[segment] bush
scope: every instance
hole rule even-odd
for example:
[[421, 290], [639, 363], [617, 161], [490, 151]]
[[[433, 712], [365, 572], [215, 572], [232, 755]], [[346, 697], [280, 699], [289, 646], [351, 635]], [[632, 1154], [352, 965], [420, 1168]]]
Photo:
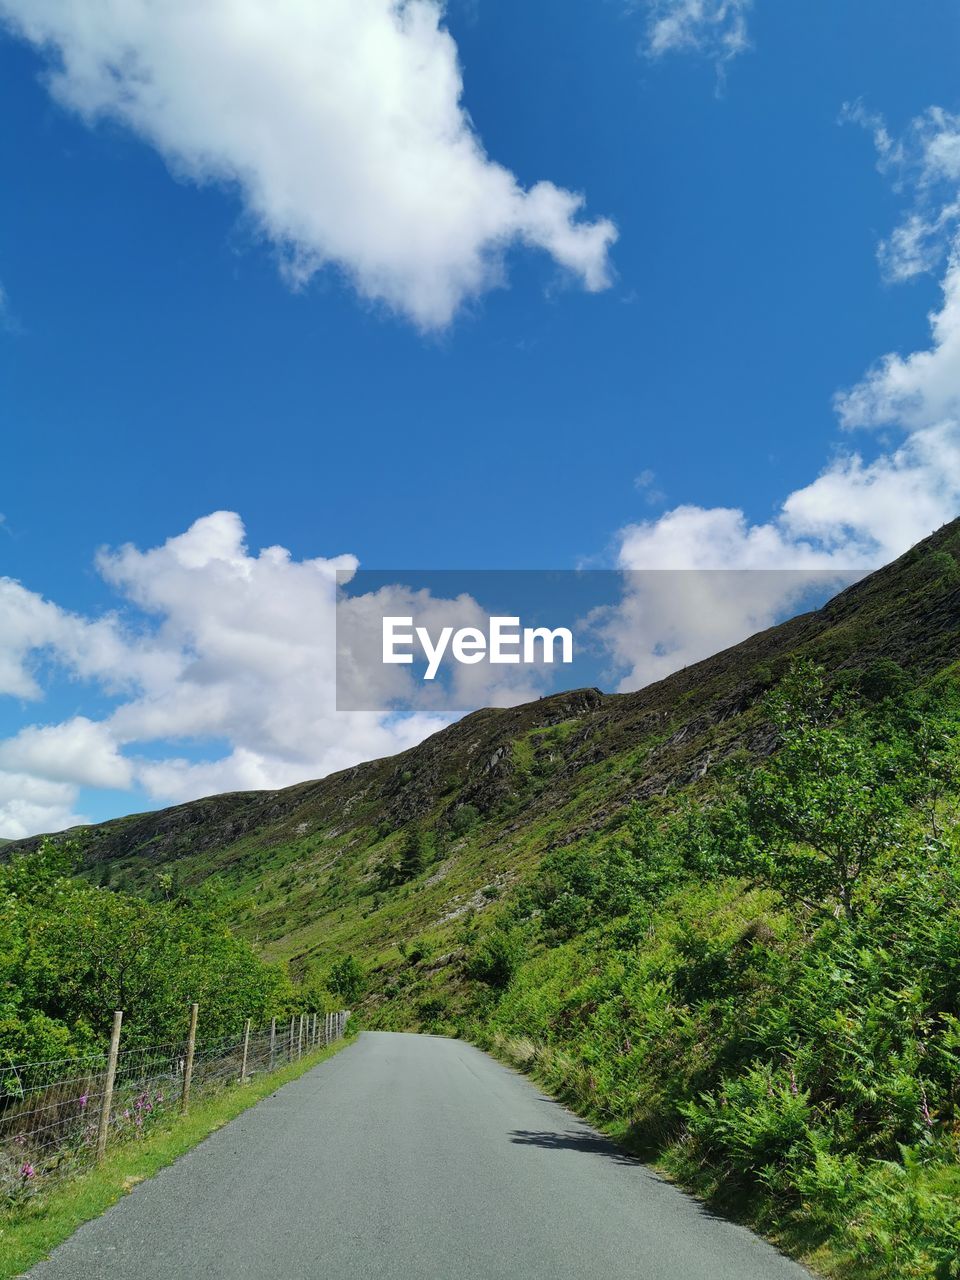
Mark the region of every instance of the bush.
[[0, 1053], [22, 1061], [78, 1055], [100, 1048], [108, 1035], [115, 1009], [123, 1009], [126, 1047], [176, 1039], [185, 1032], [188, 1006], [194, 999], [201, 1004], [204, 1037], [217, 1038], [237, 1034], [247, 1016], [259, 1022], [284, 1012], [291, 998], [291, 986], [280, 969], [262, 962], [247, 942], [234, 936], [224, 921], [222, 909], [212, 891], [155, 904], [74, 879], [70, 873], [79, 856], [75, 847], [46, 842], [35, 852], [19, 854], [0, 869]]
[[481, 818], [475, 806], [471, 804], [462, 804], [455, 809], [450, 820], [450, 832], [456, 838], [467, 835], [477, 824]]
[[326, 984], [329, 990], [339, 996], [350, 1005], [357, 1002], [362, 994], [365, 986], [365, 975], [362, 966], [352, 955], [347, 955], [338, 960], [332, 967]]
[[513, 976], [522, 961], [524, 954], [524, 945], [521, 935], [515, 930], [496, 929], [486, 935], [477, 943], [468, 962], [467, 971], [471, 978], [497, 990], [502, 990], [508, 987]]

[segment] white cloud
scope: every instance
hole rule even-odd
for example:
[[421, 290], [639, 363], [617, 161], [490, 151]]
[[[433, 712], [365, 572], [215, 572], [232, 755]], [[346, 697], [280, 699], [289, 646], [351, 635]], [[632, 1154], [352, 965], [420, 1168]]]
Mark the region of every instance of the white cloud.
[[737, 508], [676, 507], [658, 519], [627, 526], [618, 535], [618, 562], [625, 571], [623, 602], [591, 619], [593, 628], [621, 671], [620, 690], [638, 688], [733, 644], [789, 615], [812, 593], [828, 596], [866, 570], [881, 566], [960, 513], [960, 424], [954, 419], [912, 431], [900, 447], [867, 462], [857, 453], [840, 454], [813, 482], [791, 493], [771, 520], [754, 523]]
[[0, 831], [6, 838], [18, 839], [43, 831], [61, 830], [85, 821], [84, 816], [75, 811], [77, 788], [71, 783], [53, 782], [24, 773], [0, 770]]
[[[196, 522], [188, 531], [146, 552], [130, 546], [99, 556], [99, 570], [120, 595], [153, 621], [134, 629], [117, 614], [91, 620], [65, 611], [10, 580], [0, 580], [0, 691], [25, 699], [43, 695], [36, 668], [41, 657], [119, 697], [118, 707], [98, 721], [79, 716], [60, 724], [30, 726], [0, 745], [0, 833], [17, 835], [74, 822], [79, 786], [141, 786], [157, 801], [182, 800], [221, 789], [277, 787], [410, 746], [445, 721], [425, 712], [391, 718], [372, 712], [335, 713], [333, 628], [336, 572], [356, 568], [354, 556], [296, 561], [280, 546], [250, 553], [239, 516], [221, 511]], [[635, 687], [741, 639], [795, 607], [813, 580], [839, 585], [846, 570], [866, 570], [892, 558], [960, 511], [960, 360], [955, 358], [960, 327], [957, 269], [952, 264], [945, 279], [943, 307], [931, 317], [932, 341], [927, 351], [888, 356], [839, 402], [850, 425], [885, 423], [904, 432], [901, 443], [869, 459], [850, 449], [839, 453], [815, 480], [789, 494], [769, 520], [752, 521], [739, 509], [685, 505], [619, 531], [618, 564], [624, 570], [694, 569], [699, 573], [627, 576], [621, 608], [592, 618], [593, 628], [624, 675], [621, 688]], [[510, 702], [538, 693], [535, 677], [529, 686], [491, 684], [489, 667], [464, 669], [463, 703]], [[229, 746], [220, 759], [196, 762], [175, 744], [225, 739]], [[462, 623], [478, 622], [477, 603], [466, 596], [455, 603]], [[417, 599], [416, 610], [429, 623], [438, 601]], [[161, 759], [144, 756], [148, 744], [160, 744]], [[409, 592], [394, 603], [413, 613]], [[731, 578], [713, 570], [745, 570]]]
[[133, 780], [133, 770], [130, 762], [119, 754], [116, 743], [106, 725], [79, 716], [60, 724], [26, 727], [12, 738], [0, 742], [0, 770], [8, 768], [25, 773], [36, 779], [102, 788], [129, 789]]
[[896, 190], [911, 193], [911, 207], [889, 237], [879, 242], [878, 256], [885, 276], [895, 283], [937, 268], [952, 245], [960, 223], [960, 116], [937, 106], [931, 107], [912, 120], [902, 136], [894, 137], [881, 114], [869, 111], [860, 100], [844, 106], [840, 119], [860, 124], [872, 135], [877, 154], [878, 169], [892, 180]]
[[[297, 561], [281, 546], [250, 553], [239, 515], [221, 510], [197, 521], [184, 533], [146, 551], [130, 545], [98, 555], [99, 573], [143, 621], [135, 631], [119, 612], [92, 621], [63, 610], [15, 582], [0, 579], [0, 692], [38, 700], [44, 693], [36, 668], [39, 658], [113, 696], [117, 705], [98, 719], [80, 715], [60, 723], [30, 724], [0, 743], [0, 835], [17, 836], [74, 822], [79, 788], [142, 789], [156, 802], [175, 802], [223, 790], [277, 788], [405, 749], [447, 723], [450, 717], [415, 697], [401, 713], [336, 710], [335, 606], [338, 571], [351, 574], [358, 564], [352, 555]], [[535, 696], [543, 687], [536, 673], [485, 664], [457, 669], [452, 700], [467, 707], [486, 704], [509, 705]], [[413, 614], [436, 633], [440, 623], [485, 626], [488, 614], [468, 595], [444, 602], [426, 593], [389, 588], [390, 610]], [[401, 668], [385, 668], [384, 698], [410, 692]], [[382, 612], [384, 595], [355, 597], [354, 610]], [[202, 756], [226, 742], [218, 759], [198, 759], [184, 748], [200, 745]]]
[[[695, 569], [700, 573], [626, 576], [622, 606], [593, 619], [625, 675], [621, 687], [634, 688], [733, 643], [780, 618], [796, 605], [804, 579], [792, 573], [710, 574], [714, 570], [807, 571], [829, 575], [878, 567], [960, 514], [960, 246], [954, 244], [946, 266], [941, 307], [930, 316], [930, 347], [907, 354], [888, 353], [854, 386], [835, 397], [840, 423], [847, 429], [882, 426], [902, 432], [900, 442], [869, 458], [850, 448], [839, 451], [816, 479], [790, 493], [769, 519], [753, 523], [741, 509], [685, 505], [620, 530], [617, 541], [618, 562], [624, 570]], [[943, 208], [952, 208], [960, 185], [959, 119], [942, 112], [927, 112], [911, 133], [910, 145], [893, 140], [882, 121], [857, 109], [857, 119], [871, 127], [885, 167], [914, 172], [913, 191], [953, 182]]]
[[752, 6], [752, 0], [646, 0], [648, 18], [645, 49], [652, 58], [669, 53], [697, 53], [715, 60], [720, 66], [750, 48], [746, 16]]
[[[29, 725], [0, 744], [0, 834], [15, 836], [72, 823], [79, 786], [127, 788], [137, 784], [158, 801], [182, 800], [213, 790], [284, 785], [409, 746], [443, 722], [423, 716], [388, 724], [374, 714], [333, 715], [333, 612], [336, 569], [356, 566], [352, 556], [295, 562], [283, 548], [271, 547], [254, 556], [246, 549], [242, 522], [232, 513], [219, 512], [198, 521], [186, 532], [147, 552], [129, 546], [100, 555], [98, 563], [104, 578], [154, 622], [133, 633], [115, 614], [93, 621], [67, 612], [11, 580], [0, 580], [0, 692], [39, 700], [43, 691], [34, 668], [41, 655], [70, 675], [120, 697], [119, 706], [98, 721], [79, 716], [59, 724]], [[230, 747], [222, 759], [200, 763], [177, 756], [175, 743], [225, 739]], [[171, 751], [170, 758], [147, 759], [141, 749], [156, 742]]]
[[928, 428], [936, 424], [956, 423], [960, 418], [960, 256], [955, 252], [951, 258], [943, 282], [943, 301], [940, 309], [929, 316], [933, 339], [929, 348], [903, 356], [895, 352], [885, 355], [858, 385], [837, 397], [837, 406], [842, 424], [848, 428], [891, 425], [912, 429]]
[[288, 279], [301, 285], [325, 265], [339, 268], [362, 296], [404, 313], [425, 329], [445, 326], [464, 302], [504, 282], [504, 253], [515, 244], [541, 249], [589, 291], [609, 284], [608, 249], [617, 235], [609, 220], [584, 221], [582, 197], [542, 180], [525, 190], [511, 172], [488, 157], [461, 102], [462, 80], [455, 42], [442, 24], [442, 5], [436, 0], [209, 0], [201, 4], [168, 0], [0, 0], [0, 18], [51, 58], [48, 85], [58, 100], [91, 122], [107, 117], [122, 122], [156, 147], [178, 176], [198, 182], [223, 181], [237, 189], [253, 222], [280, 251]]
[[[848, 585], [852, 575], [837, 571], [799, 571], [771, 569], [735, 569], [715, 568], [638, 571], [624, 572], [622, 599], [616, 605], [596, 610], [586, 620], [588, 632], [602, 645], [610, 658], [613, 670], [622, 673], [617, 687], [621, 692], [637, 689], [726, 648]], [[715, 533], [729, 515], [731, 524], [743, 526], [741, 512], [701, 512], [700, 533], [712, 526]], [[673, 563], [677, 546], [670, 548], [669, 562]], [[741, 545], [749, 541], [741, 527]], [[696, 553], [699, 537], [690, 548]]]
[[741, 509], [679, 506], [657, 519], [628, 526], [619, 532], [618, 561], [626, 572], [622, 604], [591, 620], [619, 668], [627, 671], [619, 686], [623, 690], [636, 688], [729, 646], [791, 614], [812, 594], [828, 596], [864, 571], [886, 563], [960, 512], [960, 425], [954, 420], [912, 431], [899, 448], [866, 462], [857, 452], [839, 455], [813, 482], [789, 494], [771, 520], [752, 523]]
[[99, 679], [112, 691], [152, 674], [160, 675], [174, 660], [171, 656], [142, 643], [136, 636], [126, 635], [115, 617], [90, 620], [64, 610], [9, 578], [0, 578], [0, 693], [34, 700], [43, 696], [33, 668], [41, 654], [48, 654], [82, 679]]

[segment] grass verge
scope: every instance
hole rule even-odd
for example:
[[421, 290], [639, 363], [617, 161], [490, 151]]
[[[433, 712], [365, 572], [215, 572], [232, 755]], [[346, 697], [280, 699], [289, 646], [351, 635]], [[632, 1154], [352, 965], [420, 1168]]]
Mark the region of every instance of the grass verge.
[[44, 1258], [87, 1220], [98, 1216], [137, 1185], [171, 1163], [241, 1113], [351, 1043], [352, 1036], [333, 1045], [304, 1056], [302, 1060], [244, 1085], [229, 1088], [206, 1097], [197, 1095], [186, 1118], [172, 1116], [168, 1122], [158, 1124], [143, 1140], [127, 1142], [110, 1151], [103, 1163], [41, 1193], [24, 1207], [0, 1212], [0, 1280], [19, 1276]]

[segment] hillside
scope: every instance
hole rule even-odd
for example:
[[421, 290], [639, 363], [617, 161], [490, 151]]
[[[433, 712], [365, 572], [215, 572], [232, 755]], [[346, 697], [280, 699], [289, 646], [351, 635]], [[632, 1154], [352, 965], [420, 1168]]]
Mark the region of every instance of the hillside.
[[[291, 958], [296, 972], [311, 960], [354, 950], [376, 965], [397, 957], [396, 944], [427, 931], [440, 933], [468, 909], [481, 910], [554, 848], [620, 821], [626, 805], [705, 778], [740, 752], [766, 753], [771, 731], [757, 718], [756, 703], [796, 657], [811, 657], [838, 677], [881, 659], [893, 660], [921, 676], [940, 670], [960, 657], [960, 521], [954, 521], [893, 563], [838, 595], [818, 611], [804, 614], [634, 694], [605, 695], [594, 689], [574, 690], [514, 708], [479, 710], [404, 753], [278, 791], [219, 795], [152, 813], [112, 821], [81, 830], [90, 874], [103, 883], [148, 893], [156, 890], [158, 872], [170, 872], [183, 888], [215, 876], [228, 898], [234, 923], [271, 956]], [[377, 867], [397, 856], [404, 830], [413, 822], [423, 831], [428, 873], [403, 888], [379, 892]]]
[[[369, 1025], [463, 1036], [523, 1068], [585, 1116], [726, 1212], [750, 1221], [817, 1268], [849, 1280], [960, 1278], [960, 536], [956, 521], [892, 564], [809, 612], [632, 695], [612, 696], [582, 689], [511, 709], [479, 711], [402, 755], [278, 792], [225, 795], [85, 830], [85, 877], [156, 898], [161, 909], [215, 922], [226, 914], [262, 955], [291, 962], [269, 982], [300, 1008], [342, 999]], [[67, 957], [79, 992], [89, 992], [88, 917], [79, 911]], [[79, 885], [72, 892], [136, 919], [145, 903]], [[116, 1004], [102, 994], [97, 1005], [102, 1025]], [[130, 960], [149, 959], [150, 948], [131, 941]], [[60, 943], [61, 929], [23, 934]], [[56, 913], [66, 888], [57, 880], [50, 907]], [[215, 898], [190, 889], [217, 885]], [[38, 857], [63, 858], [55, 844]]]

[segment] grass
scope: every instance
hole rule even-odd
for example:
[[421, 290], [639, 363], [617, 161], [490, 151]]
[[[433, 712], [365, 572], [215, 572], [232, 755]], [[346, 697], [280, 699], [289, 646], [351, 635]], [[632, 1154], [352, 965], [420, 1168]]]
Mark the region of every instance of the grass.
[[249, 1108], [351, 1043], [350, 1037], [327, 1048], [320, 1049], [275, 1072], [257, 1077], [246, 1085], [233, 1087], [205, 1097], [197, 1096], [187, 1117], [176, 1116], [156, 1126], [143, 1140], [127, 1142], [110, 1151], [103, 1163], [37, 1195], [23, 1207], [0, 1212], [0, 1280], [19, 1276], [43, 1259], [85, 1222], [100, 1215], [141, 1182], [157, 1173]]

